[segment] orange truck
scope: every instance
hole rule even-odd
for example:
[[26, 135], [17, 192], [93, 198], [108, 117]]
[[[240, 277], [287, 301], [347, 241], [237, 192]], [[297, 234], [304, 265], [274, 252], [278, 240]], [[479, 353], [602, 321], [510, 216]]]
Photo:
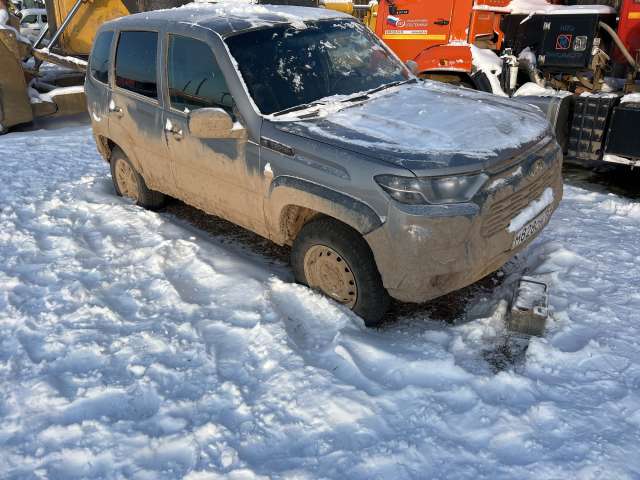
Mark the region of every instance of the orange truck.
[[501, 47], [502, 35], [500, 28], [500, 20], [508, 10], [509, 0], [463, 0], [427, 1], [403, 0], [380, 0], [370, 15], [375, 19], [374, 31], [403, 59], [414, 61], [419, 72], [434, 77], [441, 77], [446, 80], [458, 79], [459, 83], [470, 83], [473, 70], [473, 62], [471, 44], [479, 44], [483, 47], [498, 51]]
[[[540, 107], [552, 124], [569, 160], [584, 163], [603, 161], [640, 167], [640, 137], [634, 131], [640, 123], [640, 82], [638, 74], [640, 61], [640, 0], [600, 0], [597, 5], [589, 5], [588, 1], [500, 0], [374, 0], [365, 5], [352, 5], [355, 11], [364, 11], [364, 20], [404, 62], [410, 62], [415, 72], [421, 76], [516, 98]], [[331, 3], [351, 3], [346, 0], [316, 0], [319, 5], [331, 8]]]

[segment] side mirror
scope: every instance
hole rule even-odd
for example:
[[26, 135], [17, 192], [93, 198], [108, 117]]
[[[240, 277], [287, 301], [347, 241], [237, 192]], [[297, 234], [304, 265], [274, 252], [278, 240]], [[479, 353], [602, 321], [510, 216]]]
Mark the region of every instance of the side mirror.
[[230, 115], [222, 109], [218, 108], [201, 108], [190, 113], [188, 124], [189, 130], [191, 135], [197, 138], [208, 139], [217, 139], [238, 138], [237, 132], [234, 128], [234, 123]]
[[408, 60], [405, 65], [406, 65], [409, 70], [410, 70], [412, 74], [417, 75], [418, 73], [418, 63], [412, 60]]

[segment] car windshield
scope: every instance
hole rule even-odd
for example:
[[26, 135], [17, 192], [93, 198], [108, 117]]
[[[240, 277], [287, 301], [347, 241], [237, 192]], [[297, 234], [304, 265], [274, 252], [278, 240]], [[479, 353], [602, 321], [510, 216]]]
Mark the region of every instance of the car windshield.
[[262, 113], [267, 115], [309, 104], [334, 95], [351, 95], [409, 79], [411, 75], [406, 67], [384, 48], [376, 37], [363, 24], [351, 20], [308, 22], [305, 27], [286, 25], [250, 31], [227, 38], [226, 42], [232, 55], [236, 60], [243, 78], [254, 101]]

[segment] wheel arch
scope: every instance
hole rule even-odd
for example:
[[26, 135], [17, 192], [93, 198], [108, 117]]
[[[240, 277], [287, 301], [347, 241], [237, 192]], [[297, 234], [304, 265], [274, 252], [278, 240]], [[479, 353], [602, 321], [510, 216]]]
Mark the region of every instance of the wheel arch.
[[427, 70], [420, 73], [420, 76], [427, 79], [457, 85], [467, 85], [476, 87], [472, 75], [466, 72], [456, 71], [431, 71]]
[[270, 229], [272, 238], [276, 243], [285, 244], [292, 244], [302, 227], [311, 220], [321, 216], [332, 218], [353, 228], [363, 236], [382, 225], [382, 221], [372, 208], [357, 199], [323, 186], [294, 177], [282, 176], [275, 179], [272, 183], [269, 191], [268, 208]]
[[108, 137], [103, 135], [96, 135], [95, 140], [97, 148], [104, 160], [110, 163], [113, 152], [117, 147], [124, 152], [124, 150], [114, 141]]

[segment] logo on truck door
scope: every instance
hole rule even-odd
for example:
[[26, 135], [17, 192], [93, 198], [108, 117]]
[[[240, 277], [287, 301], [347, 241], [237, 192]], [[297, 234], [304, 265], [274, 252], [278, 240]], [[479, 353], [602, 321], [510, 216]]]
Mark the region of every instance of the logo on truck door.
[[404, 26], [404, 22], [400, 19], [397, 17], [390, 15], [387, 18], [387, 23], [391, 25], [400, 27]]

